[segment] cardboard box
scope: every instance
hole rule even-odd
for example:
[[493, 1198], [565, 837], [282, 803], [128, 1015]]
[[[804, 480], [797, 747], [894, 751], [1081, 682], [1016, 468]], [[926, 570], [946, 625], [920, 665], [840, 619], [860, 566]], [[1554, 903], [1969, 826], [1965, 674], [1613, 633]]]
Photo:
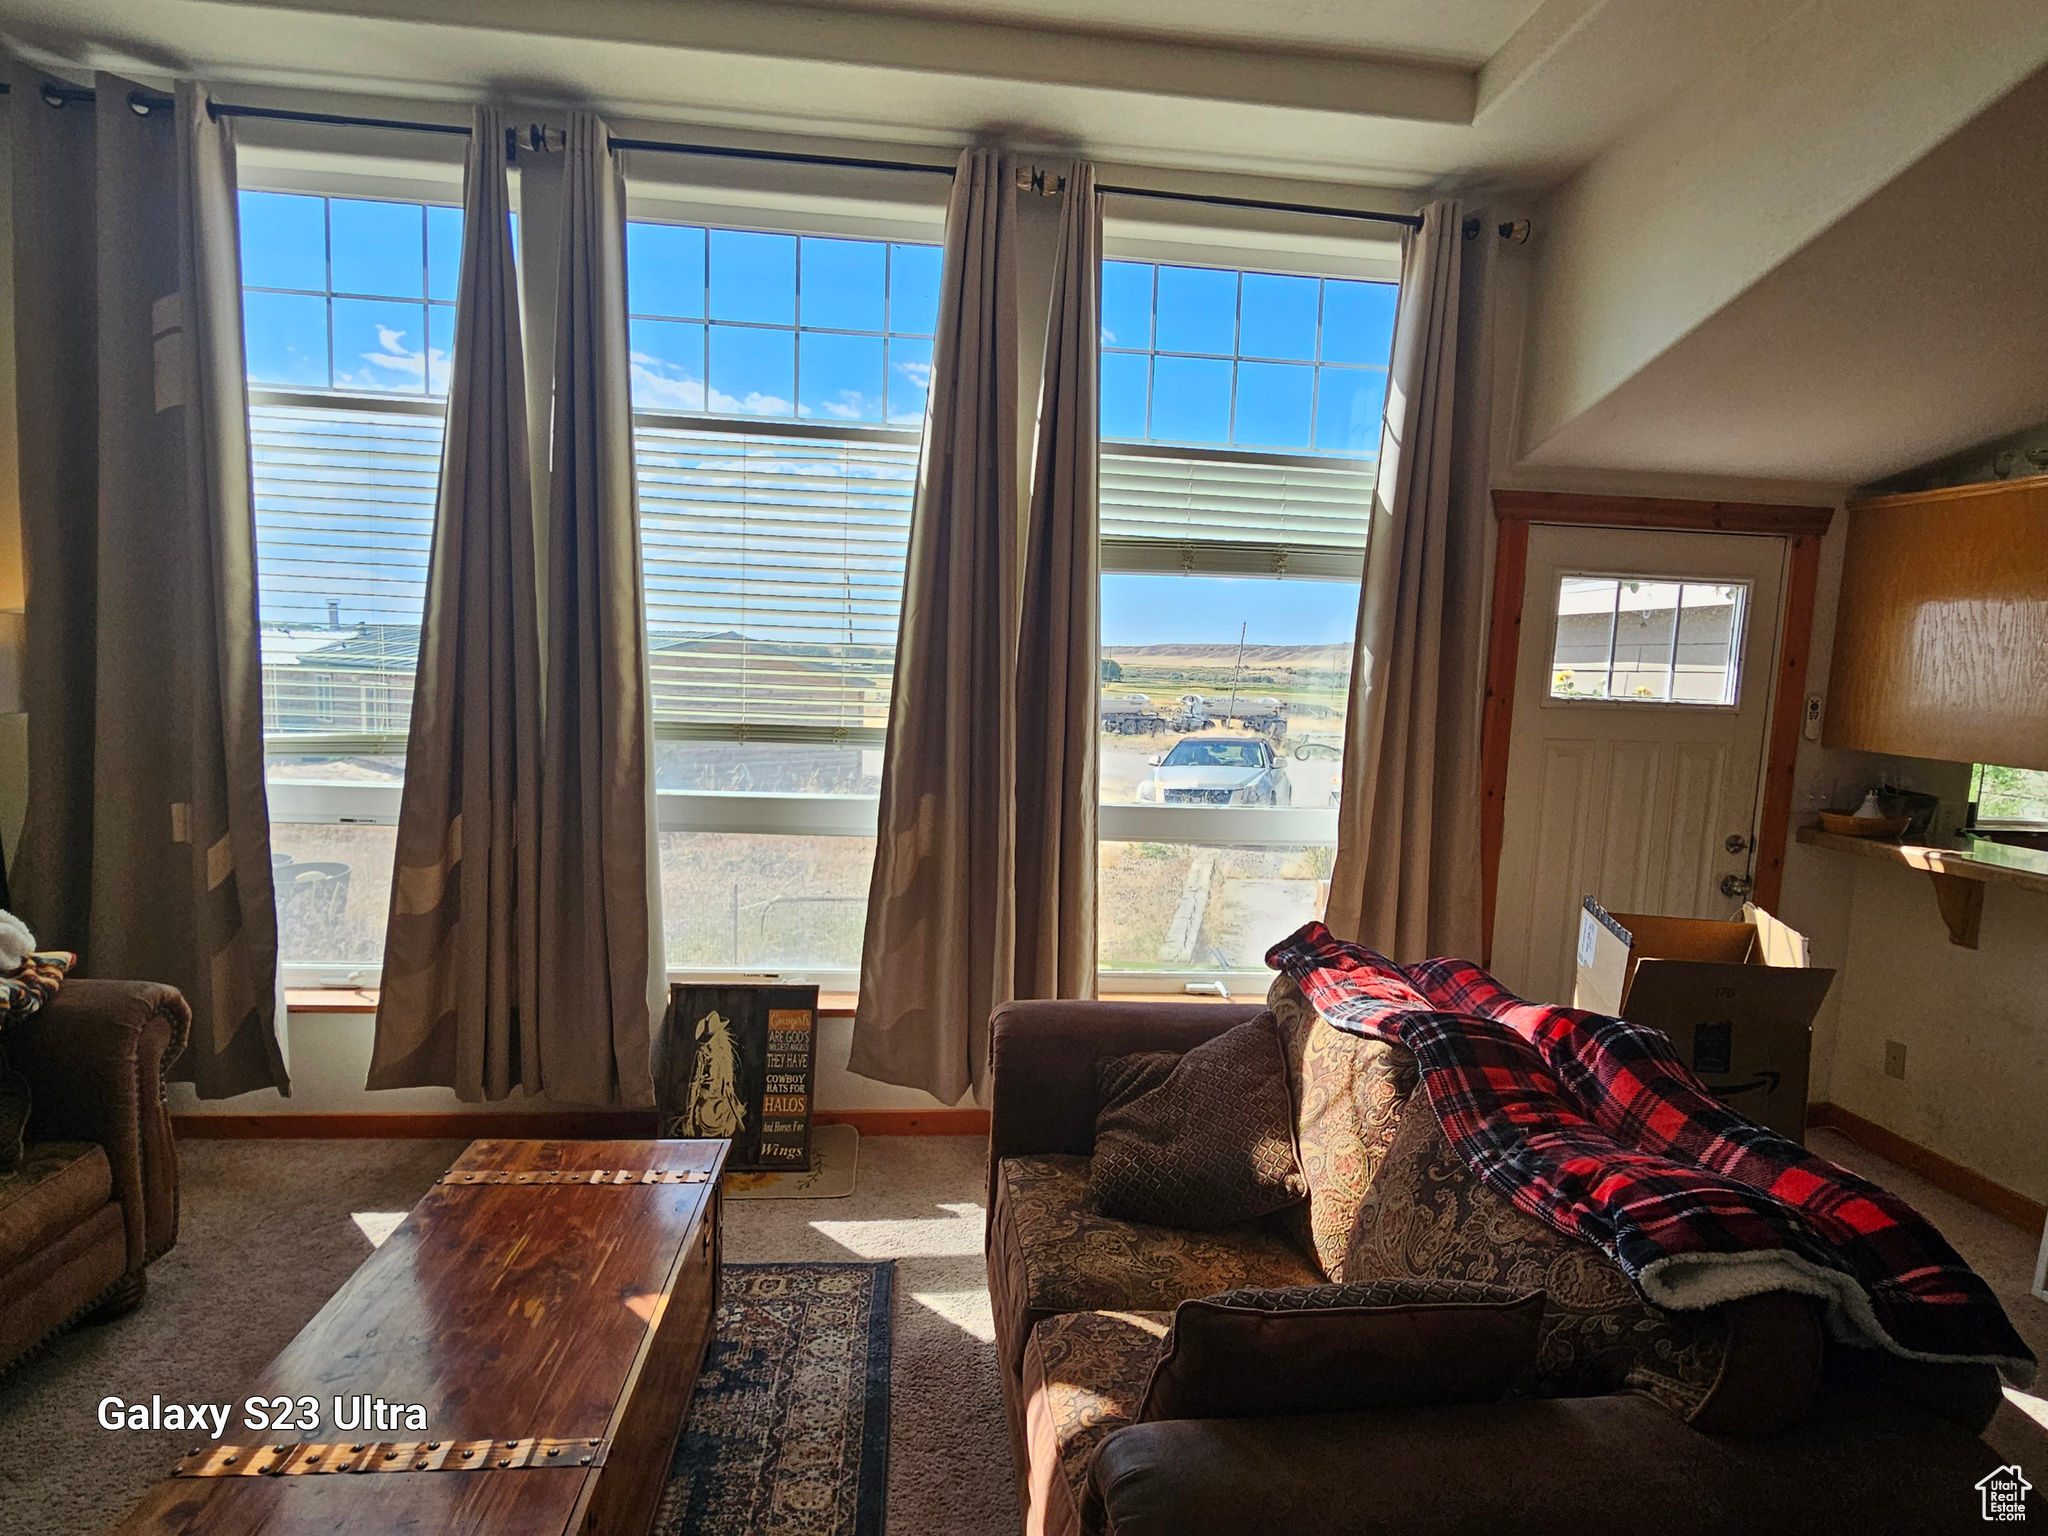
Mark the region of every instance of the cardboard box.
[[1835, 972], [1809, 967], [1806, 938], [1754, 905], [1745, 905], [1740, 923], [1607, 912], [1589, 895], [1581, 913], [1574, 1006], [1660, 1029], [1672, 1038], [1679, 1055], [1728, 1107], [1794, 1141], [1804, 1142], [1812, 1026]]

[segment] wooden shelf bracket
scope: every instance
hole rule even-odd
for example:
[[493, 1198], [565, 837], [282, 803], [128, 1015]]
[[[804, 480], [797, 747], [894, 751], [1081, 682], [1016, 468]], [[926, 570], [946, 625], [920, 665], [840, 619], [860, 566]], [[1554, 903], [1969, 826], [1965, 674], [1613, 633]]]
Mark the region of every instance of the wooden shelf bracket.
[[1975, 950], [1979, 947], [1979, 934], [1985, 887], [1982, 882], [1955, 875], [1929, 870], [1941, 916], [1948, 929], [1951, 944]]

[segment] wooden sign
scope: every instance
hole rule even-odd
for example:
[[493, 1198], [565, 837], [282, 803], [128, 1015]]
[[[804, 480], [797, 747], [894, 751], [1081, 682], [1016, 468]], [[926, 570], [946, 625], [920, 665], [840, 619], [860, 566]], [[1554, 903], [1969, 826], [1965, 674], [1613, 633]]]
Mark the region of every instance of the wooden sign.
[[663, 1138], [722, 1138], [732, 1141], [727, 1170], [758, 1172], [809, 1170], [818, 992], [817, 986], [674, 985], [657, 1060], [657, 1106]]

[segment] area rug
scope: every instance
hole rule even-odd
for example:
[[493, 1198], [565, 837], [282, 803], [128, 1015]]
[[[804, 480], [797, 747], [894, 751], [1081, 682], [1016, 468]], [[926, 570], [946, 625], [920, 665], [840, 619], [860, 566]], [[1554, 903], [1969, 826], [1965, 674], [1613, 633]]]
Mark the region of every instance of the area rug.
[[715, 1331], [653, 1528], [656, 1536], [882, 1536], [886, 1512], [889, 1436], [890, 1313], [892, 1262], [727, 1264]]
[[850, 1124], [814, 1125], [811, 1135], [811, 1166], [807, 1171], [727, 1173], [723, 1181], [724, 1193], [727, 1199], [816, 1199], [849, 1197], [855, 1192], [860, 1140], [858, 1129]]

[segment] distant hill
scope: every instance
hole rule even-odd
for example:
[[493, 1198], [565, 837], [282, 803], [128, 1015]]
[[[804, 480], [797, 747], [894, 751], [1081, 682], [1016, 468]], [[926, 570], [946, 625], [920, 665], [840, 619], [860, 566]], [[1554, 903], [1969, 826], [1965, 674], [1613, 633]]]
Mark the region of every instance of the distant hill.
[[[1140, 646], [1104, 646], [1102, 654], [1121, 663], [1132, 663], [1231, 666], [1237, 661], [1238, 647], [1234, 644], [1167, 644]], [[1317, 669], [1348, 669], [1351, 663], [1352, 645], [1246, 645], [1242, 655], [1246, 666], [1282, 666]]]

